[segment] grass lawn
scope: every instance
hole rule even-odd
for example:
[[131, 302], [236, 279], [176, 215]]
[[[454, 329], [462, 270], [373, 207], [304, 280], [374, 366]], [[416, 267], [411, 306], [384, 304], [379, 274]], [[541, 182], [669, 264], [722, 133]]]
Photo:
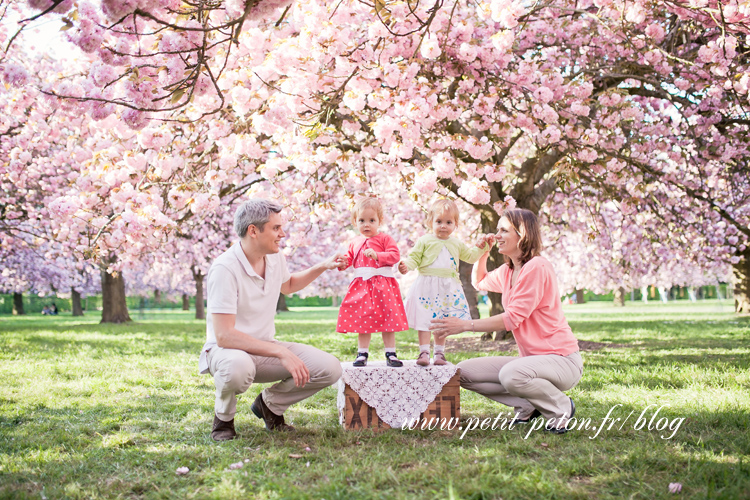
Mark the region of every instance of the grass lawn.
[[[388, 499], [703, 498], [750, 499], [750, 318], [734, 316], [730, 302], [707, 301], [698, 303], [632, 304], [618, 310], [606, 302], [564, 306], [574, 332], [591, 349], [582, 353], [586, 367], [581, 383], [568, 393], [576, 400], [577, 416], [600, 428], [605, 416], [622, 419], [610, 428], [581, 430], [558, 436], [522, 428], [451, 433], [446, 431], [344, 431], [338, 425], [335, 388], [329, 388], [287, 411], [287, 419], [299, 429], [290, 435], [268, 434], [248, 408], [263, 386], [255, 385], [240, 399], [236, 421], [239, 440], [217, 444], [208, 437], [213, 414], [213, 379], [197, 375], [197, 356], [204, 339], [205, 323], [191, 319], [192, 313], [172, 312], [126, 325], [98, 325], [98, 316], [0, 317], [0, 498], [237, 498]], [[310, 343], [350, 362], [355, 352], [356, 338], [334, 333], [336, 312], [333, 308], [299, 309], [277, 316], [278, 339]], [[507, 345], [475, 342], [467, 335], [449, 342], [449, 360], [508, 353]], [[462, 390], [462, 417], [495, 417], [508, 409], [480, 396]], [[410, 360], [417, 356], [417, 337], [414, 331], [399, 335], [399, 356]], [[677, 495], [668, 492], [668, 484], [680, 482], [683, 490]], [[179, 466], [191, 469], [185, 476], [175, 474]], [[637, 429], [642, 413], [647, 422]], [[372, 346], [380, 352], [379, 338]]]

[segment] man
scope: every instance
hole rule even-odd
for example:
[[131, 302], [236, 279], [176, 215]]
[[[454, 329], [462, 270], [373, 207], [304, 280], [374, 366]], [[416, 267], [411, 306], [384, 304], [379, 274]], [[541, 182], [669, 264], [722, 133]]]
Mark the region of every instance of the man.
[[253, 382], [261, 383], [278, 382], [260, 393], [251, 406], [252, 412], [264, 421], [269, 431], [293, 430], [285, 423], [283, 413], [288, 407], [335, 383], [341, 376], [341, 365], [336, 357], [308, 345], [274, 340], [275, 331], [274, 318], [279, 293], [290, 294], [301, 290], [325, 271], [342, 265], [343, 257], [337, 255], [306, 270], [290, 274], [278, 244], [286, 236], [282, 228], [281, 205], [262, 199], [253, 199], [244, 203], [235, 213], [234, 228], [240, 240], [215, 260], [207, 275], [208, 312], [207, 319], [207, 341], [203, 348], [199, 363], [200, 372], [213, 374], [216, 389], [215, 412], [211, 437], [217, 441], [235, 439], [234, 418], [236, 411], [236, 396], [245, 392]]

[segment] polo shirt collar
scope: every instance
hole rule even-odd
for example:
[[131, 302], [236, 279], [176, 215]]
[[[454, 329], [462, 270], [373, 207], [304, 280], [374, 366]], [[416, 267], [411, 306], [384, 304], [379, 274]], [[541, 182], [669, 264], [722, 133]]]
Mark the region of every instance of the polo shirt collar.
[[[240, 242], [238, 241], [233, 247], [234, 254], [240, 263], [244, 270], [248, 276], [253, 277], [260, 279], [264, 279], [259, 276], [250, 263], [245, 255]], [[272, 259], [268, 259], [267, 256], [264, 256], [266, 268], [266, 275], [268, 275], [269, 269], [273, 267], [273, 263]]]

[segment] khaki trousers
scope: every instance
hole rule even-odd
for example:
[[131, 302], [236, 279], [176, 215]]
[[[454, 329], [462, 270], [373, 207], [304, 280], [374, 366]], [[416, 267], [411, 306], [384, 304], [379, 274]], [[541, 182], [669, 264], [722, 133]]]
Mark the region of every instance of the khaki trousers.
[[297, 343], [272, 341], [287, 348], [304, 362], [310, 373], [310, 380], [302, 387], [297, 387], [291, 375], [282, 365], [278, 358], [252, 355], [242, 350], [214, 347], [206, 354], [210, 373], [213, 375], [216, 389], [215, 410], [216, 415], [220, 420], [227, 421], [234, 419], [236, 409], [237, 395], [245, 392], [253, 382], [260, 383], [279, 382], [263, 391], [263, 400], [271, 411], [277, 415], [282, 415], [289, 406], [313, 395], [319, 391], [337, 382], [342, 373], [340, 361], [332, 355], [311, 346]]
[[551, 355], [536, 355], [521, 357], [500, 356], [469, 359], [458, 364], [461, 370], [460, 379], [461, 387], [481, 394], [495, 401], [514, 408], [520, 418], [527, 418], [536, 407], [546, 420], [553, 418], [561, 424], [571, 417], [571, 401], [563, 392], [575, 387], [582, 377], [583, 363], [578, 351], [567, 356]]

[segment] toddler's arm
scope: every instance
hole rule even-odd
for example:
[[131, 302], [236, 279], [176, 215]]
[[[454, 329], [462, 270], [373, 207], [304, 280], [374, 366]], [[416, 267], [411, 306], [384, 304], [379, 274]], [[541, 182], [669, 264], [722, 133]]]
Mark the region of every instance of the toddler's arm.
[[470, 247], [460, 241], [460, 247], [459, 260], [472, 264], [478, 261], [481, 256], [490, 250], [491, 246], [487, 238], [490, 235], [480, 235], [476, 241], [474, 246]]
[[338, 267], [338, 271], [342, 271], [348, 268], [352, 264], [353, 258], [353, 244], [349, 244], [348, 250], [345, 255], [340, 256], [340, 263]]
[[378, 252], [375, 259], [381, 266], [391, 266], [397, 263], [400, 258], [400, 253], [394, 239], [384, 234], [380, 242], [383, 248], [382, 251]]
[[[424, 253], [426, 247], [421, 237], [416, 243], [415, 247], [409, 252], [408, 256], [399, 263], [399, 271], [403, 274], [409, 271], [416, 269], [421, 264]], [[402, 271], [402, 263], [404, 269]]]

